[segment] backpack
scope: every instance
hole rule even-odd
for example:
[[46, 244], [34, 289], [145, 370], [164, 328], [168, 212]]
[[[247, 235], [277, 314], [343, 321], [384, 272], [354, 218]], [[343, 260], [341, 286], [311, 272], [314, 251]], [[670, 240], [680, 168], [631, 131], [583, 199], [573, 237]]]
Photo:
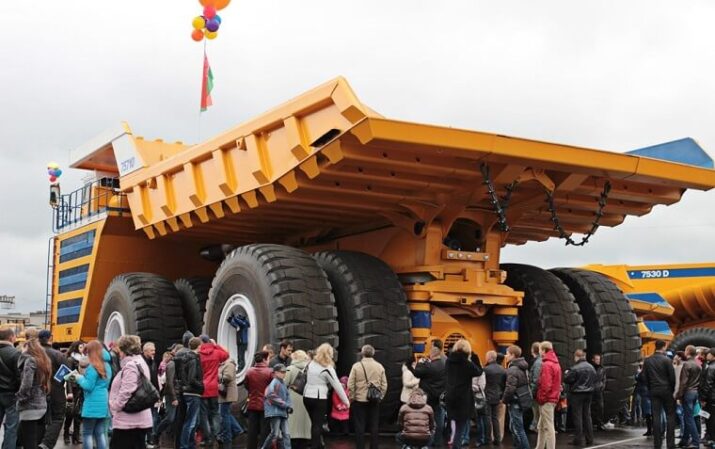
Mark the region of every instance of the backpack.
[[379, 403], [382, 399], [382, 393], [380, 389], [368, 380], [368, 378], [364, 364], [360, 362], [364, 372], [365, 380], [368, 384], [367, 391], [367, 398], [368, 402], [373, 403]]
[[307, 383], [307, 373], [310, 363], [308, 363], [303, 370], [299, 371], [291, 383], [288, 388], [289, 388], [298, 394], [302, 396], [304, 392], [305, 387]]

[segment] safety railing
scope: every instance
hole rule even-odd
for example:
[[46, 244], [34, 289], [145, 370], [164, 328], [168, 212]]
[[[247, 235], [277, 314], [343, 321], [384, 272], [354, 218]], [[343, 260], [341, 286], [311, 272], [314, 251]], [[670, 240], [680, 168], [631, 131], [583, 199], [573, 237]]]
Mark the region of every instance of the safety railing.
[[126, 195], [119, 190], [119, 178], [103, 178], [86, 184], [81, 188], [67, 194], [61, 195], [56, 205], [53, 209], [53, 216], [52, 220], [53, 232], [57, 233], [71, 229], [96, 220], [111, 212], [120, 215], [129, 211]]

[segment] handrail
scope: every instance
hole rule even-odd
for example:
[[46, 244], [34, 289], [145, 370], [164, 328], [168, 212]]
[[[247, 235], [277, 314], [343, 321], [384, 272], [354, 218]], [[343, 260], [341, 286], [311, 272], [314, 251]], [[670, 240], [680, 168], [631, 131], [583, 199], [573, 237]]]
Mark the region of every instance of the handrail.
[[127, 204], [126, 195], [119, 190], [119, 179], [106, 177], [86, 184], [81, 188], [67, 194], [61, 195], [57, 206], [53, 208], [52, 224], [54, 234], [94, 221], [109, 212], [128, 213], [130, 209], [122, 206]]

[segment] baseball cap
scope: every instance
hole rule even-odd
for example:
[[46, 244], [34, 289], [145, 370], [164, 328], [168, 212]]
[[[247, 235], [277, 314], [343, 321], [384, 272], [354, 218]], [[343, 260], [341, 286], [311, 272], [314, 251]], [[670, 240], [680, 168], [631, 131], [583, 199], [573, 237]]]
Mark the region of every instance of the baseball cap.
[[52, 336], [50, 331], [48, 330], [43, 330], [39, 332], [38, 337], [39, 339], [44, 340], [49, 340], [51, 337]]

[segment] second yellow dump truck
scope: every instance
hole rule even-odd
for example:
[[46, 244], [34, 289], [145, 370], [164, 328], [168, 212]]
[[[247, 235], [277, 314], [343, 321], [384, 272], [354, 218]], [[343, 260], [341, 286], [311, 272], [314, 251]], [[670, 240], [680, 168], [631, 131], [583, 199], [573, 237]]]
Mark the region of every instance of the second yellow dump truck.
[[653, 343], [657, 338], [670, 342], [670, 347], [675, 350], [683, 350], [687, 344], [710, 348], [715, 346], [715, 262], [705, 263], [642, 265], [638, 266], [624, 265], [590, 265], [583, 268], [601, 274], [607, 277], [616, 284], [630, 302], [639, 320], [644, 355], [654, 352]]
[[72, 167], [93, 172], [96, 179], [70, 195], [53, 192], [55, 230], [52, 295], [52, 327], [56, 342], [99, 337], [107, 343], [130, 332], [164, 347], [179, 340], [185, 329], [215, 337], [239, 362], [240, 378], [260, 346], [289, 338], [301, 350], [327, 342], [338, 348], [337, 370], [344, 375], [357, 357], [361, 344], [372, 344], [387, 371], [390, 388], [381, 410], [390, 417], [399, 405], [401, 364], [426, 351], [435, 337], [449, 344], [464, 337], [480, 355], [516, 343], [527, 349], [533, 340], [552, 340], [564, 368], [570, 366], [574, 349], [601, 353], [608, 378], [607, 413], [612, 416], [630, 395], [642, 343], [633, 307], [613, 282], [595, 273], [572, 270], [549, 271], [518, 264], [499, 265], [502, 247], [559, 237], [571, 242], [577, 232], [590, 237], [599, 226], [617, 226], [629, 215], [646, 215], [654, 205], [677, 203], [687, 188], [705, 190], [715, 187], [715, 170], [679, 162], [678, 154], [704, 155], [691, 139], [672, 143], [663, 160], [653, 158], [665, 149], [662, 145], [633, 154], [621, 154], [472, 131], [385, 119], [359, 101], [343, 78], [336, 79], [201, 144], [189, 145], [137, 138], [126, 125], [107, 131], [72, 152]]

